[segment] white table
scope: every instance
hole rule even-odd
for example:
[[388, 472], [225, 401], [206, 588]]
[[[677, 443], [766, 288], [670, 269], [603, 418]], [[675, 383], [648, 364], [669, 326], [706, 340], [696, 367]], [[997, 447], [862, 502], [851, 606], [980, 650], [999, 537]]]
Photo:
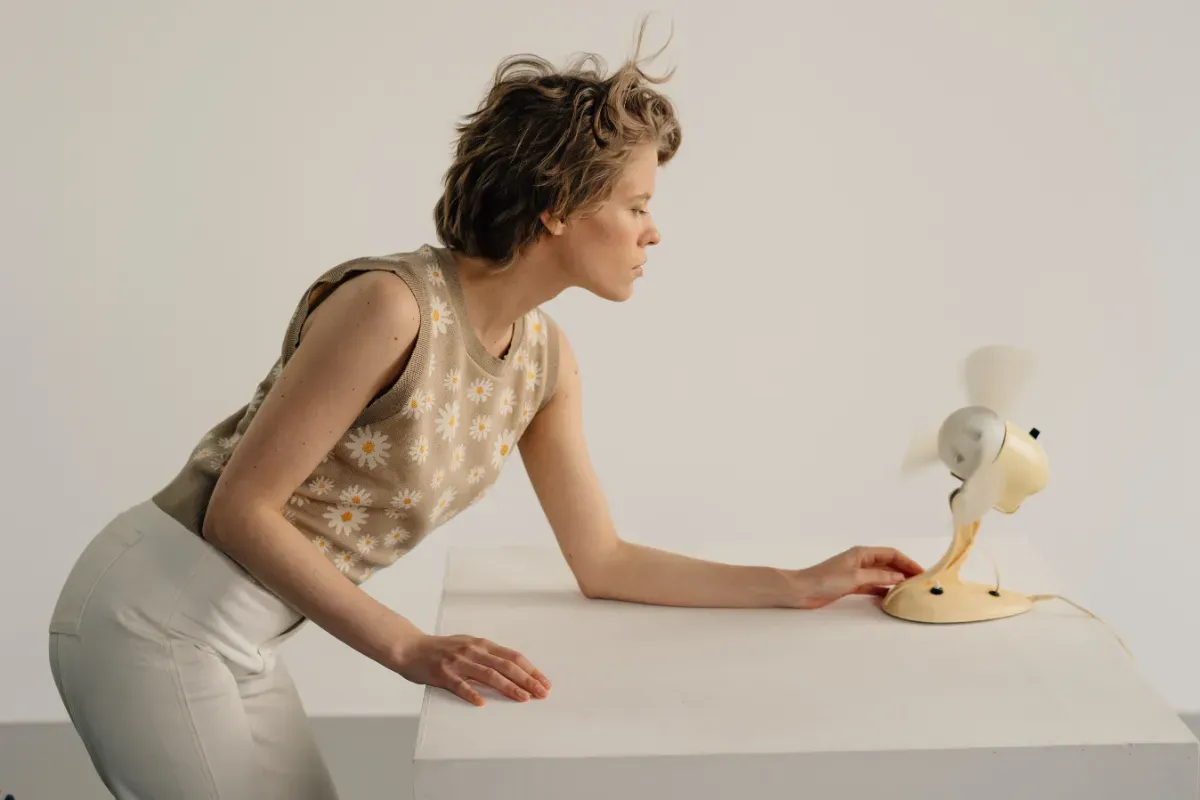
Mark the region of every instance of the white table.
[[[549, 699], [518, 704], [489, 691], [485, 708], [474, 707], [439, 689], [426, 692], [414, 761], [416, 800], [578, 800], [835, 798], [839, 800], [1106, 798], [1197, 799], [1200, 742], [1142, 679], [1136, 666], [1105, 626], [1057, 600], [1017, 618], [969, 625], [931, 626], [892, 620], [870, 598], [849, 598], [819, 611], [679, 609], [582, 599], [560, 554], [554, 548], [498, 547], [451, 551], [437, 632], [477, 634], [523, 651], [555, 684]], [[988, 547], [1003, 566], [1004, 586], [1034, 593], [1060, 592], [1060, 585], [1029, 543], [1017, 538]], [[924, 563], [932, 563], [944, 542], [934, 539], [901, 544]], [[765, 559], [762, 563], [810, 564], [841, 548], [811, 546], [807, 560]], [[990, 578], [988, 561], [980, 568], [963, 576]]]

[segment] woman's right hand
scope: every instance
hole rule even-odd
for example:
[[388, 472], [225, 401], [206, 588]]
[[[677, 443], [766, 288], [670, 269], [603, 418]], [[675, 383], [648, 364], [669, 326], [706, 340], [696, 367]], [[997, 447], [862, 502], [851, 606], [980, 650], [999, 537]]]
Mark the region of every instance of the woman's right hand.
[[483, 706], [485, 702], [481, 694], [470, 685], [470, 681], [491, 687], [518, 702], [528, 701], [531, 697], [545, 698], [550, 688], [550, 681], [520, 653], [481, 638], [461, 635], [443, 636], [420, 634], [404, 647], [394, 671], [412, 682], [446, 689], [476, 706]]

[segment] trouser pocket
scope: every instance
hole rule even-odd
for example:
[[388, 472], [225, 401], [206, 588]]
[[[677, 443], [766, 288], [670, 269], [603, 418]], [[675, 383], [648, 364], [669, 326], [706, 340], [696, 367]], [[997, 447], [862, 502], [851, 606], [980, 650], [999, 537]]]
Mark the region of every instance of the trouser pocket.
[[119, 558], [142, 538], [142, 533], [123, 515], [113, 520], [89, 542], [74, 564], [61, 590], [49, 622], [50, 633], [77, 634], [89, 601], [99, 583]]

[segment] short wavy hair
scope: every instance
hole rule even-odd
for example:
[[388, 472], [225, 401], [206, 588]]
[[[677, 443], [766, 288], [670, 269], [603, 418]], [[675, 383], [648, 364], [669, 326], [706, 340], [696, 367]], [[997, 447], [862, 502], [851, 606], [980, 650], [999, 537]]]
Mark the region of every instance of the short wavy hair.
[[434, 215], [438, 239], [447, 248], [507, 266], [545, 230], [541, 217], [544, 212], [557, 220], [593, 210], [608, 198], [632, 150], [643, 145], [655, 145], [660, 166], [672, 160], [681, 144], [681, 130], [674, 105], [655, 87], [669, 80], [674, 70], [661, 77], [652, 77], [641, 69], [639, 55], [647, 22], [641, 21], [634, 55], [609, 76], [602, 57], [586, 52], [559, 70], [538, 55], [514, 55], [502, 61], [479, 108], [456, 126], [457, 137], [453, 161], [444, 177], [442, 194], [435, 206]]

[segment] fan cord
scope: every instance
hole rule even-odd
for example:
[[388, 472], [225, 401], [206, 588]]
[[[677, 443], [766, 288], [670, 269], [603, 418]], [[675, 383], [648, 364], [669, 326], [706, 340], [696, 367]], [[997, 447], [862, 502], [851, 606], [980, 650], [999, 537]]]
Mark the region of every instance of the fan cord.
[[1029, 595], [1030, 600], [1036, 603], [1056, 599], [1066, 602], [1099, 622], [1107, 628], [1131, 659], [1136, 660], [1129, 648], [1113, 628], [1101, 618], [1080, 604], [1064, 596], [1056, 594]]
[[[1101, 623], [1110, 632], [1132, 660], [1136, 660], [1129, 648], [1115, 630], [1103, 619], [1080, 604], [1064, 596], [1056, 594], [1029, 595], [1029, 600], [1035, 603], [1058, 599], [1071, 605], [1085, 614]], [[1000, 589], [1000, 576], [998, 567], [995, 560], [987, 553], [985, 547], [985, 553], [992, 565], [995, 577], [995, 589], [998, 593]]]

